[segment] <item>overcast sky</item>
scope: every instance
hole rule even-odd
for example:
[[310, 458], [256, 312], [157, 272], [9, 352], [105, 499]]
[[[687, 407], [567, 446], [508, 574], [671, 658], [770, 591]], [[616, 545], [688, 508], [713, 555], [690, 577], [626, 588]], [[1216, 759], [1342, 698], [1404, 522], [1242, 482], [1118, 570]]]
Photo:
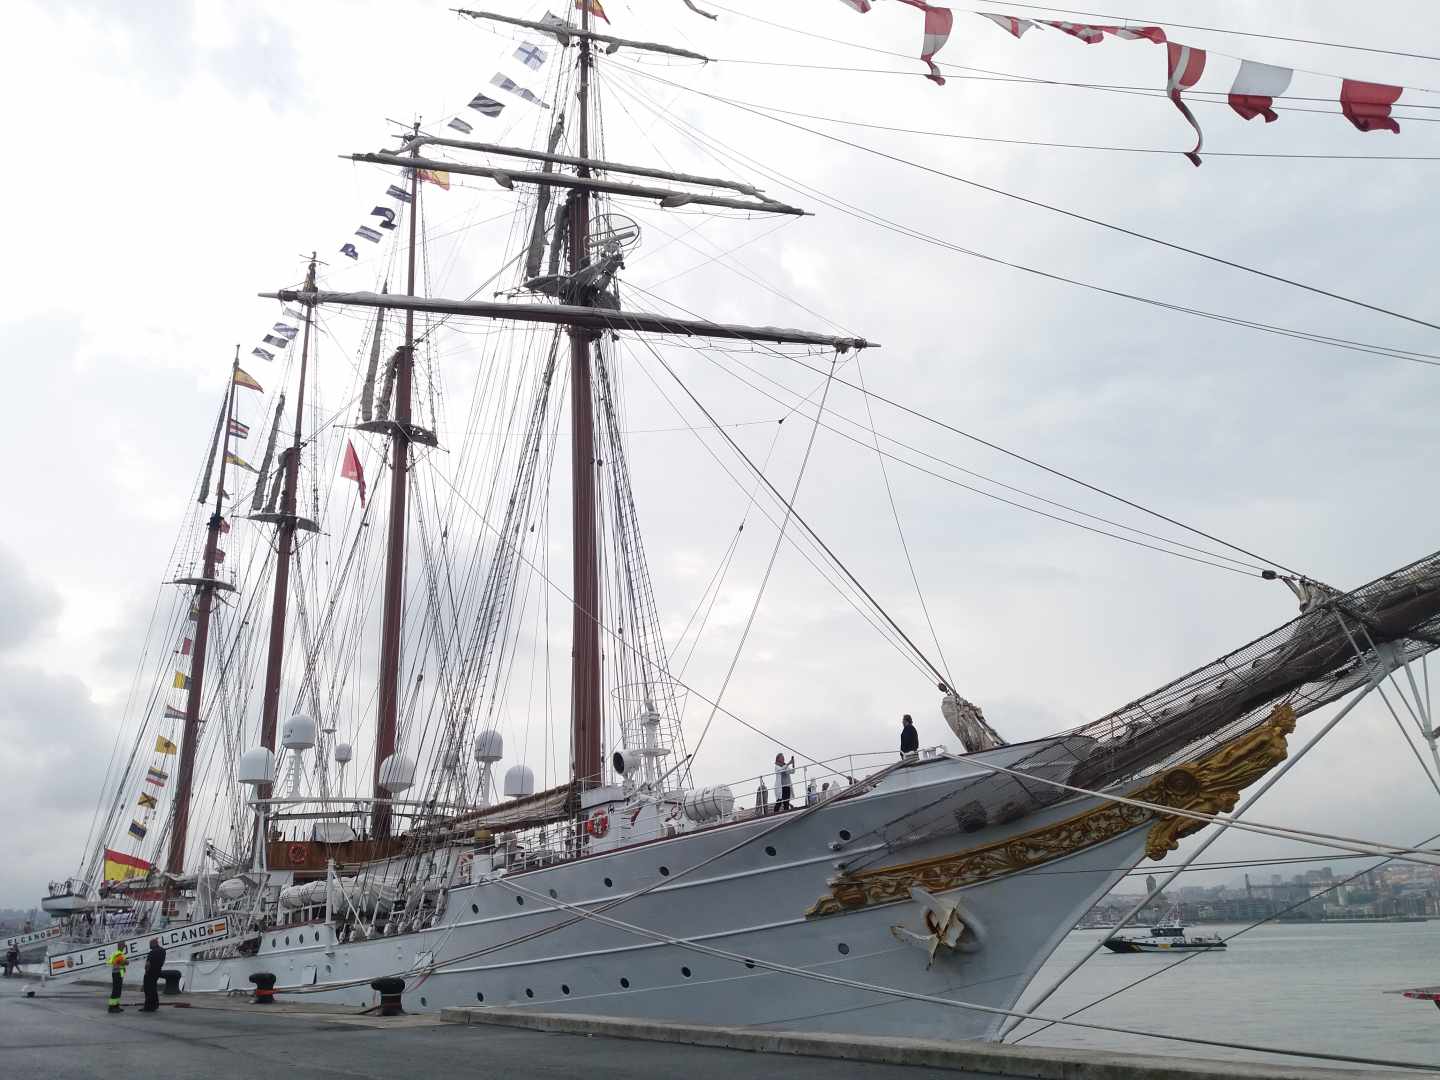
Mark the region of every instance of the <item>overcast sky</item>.
[[[839, 200], [945, 242], [1120, 291], [1352, 340], [1440, 354], [1435, 331], [1136, 240], [784, 126], [689, 91], [850, 121], [992, 138], [1185, 151], [1194, 134], [1164, 97], [957, 77], [941, 89], [916, 76], [920, 15], [889, 0], [862, 17], [835, 0], [734, 0], [725, 7], [904, 55], [884, 56], [793, 34], [723, 11], [710, 23], [674, 0], [610, 0], [614, 32], [684, 44], [722, 62], [642, 66], [627, 52], [600, 62], [610, 157], [744, 177], [817, 215], [789, 222], [712, 220], [628, 206], [645, 230], [625, 279], [673, 303], [721, 320], [852, 330], [884, 344], [861, 361], [871, 390], [1339, 586], [1354, 586], [1435, 549], [1433, 367], [1276, 337], [1102, 295], [940, 249], [823, 205]], [[92, 3], [8, 5], [9, 59], [0, 72], [12, 143], [0, 332], [7, 363], [0, 588], [0, 783], [9, 803], [0, 906], [28, 904], [77, 865], [112, 745], [129, 746], [123, 704], [235, 344], [253, 345], [276, 311], [254, 294], [299, 279], [302, 253], [318, 248], [331, 286], [373, 288], [377, 260], [350, 267], [338, 253], [391, 178], [336, 155], [388, 144], [392, 119], [443, 122], [491, 80], [524, 34], [496, 33], [449, 14], [446, 3]], [[1198, 170], [1177, 153], [1125, 153], [905, 135], [793, 117], [794, 122], [930, 167], [1422, 318], [1433, 314], [1436, 162], [1222, 155], [1440, 155], [1440, 132], [1415, 108], [1400, 134], [1357, 132], [1332, 110], [1336, 80], [1299, 73], [1290, 93], [1319, 99], [1267, 126], [1197, 102], [1210, 156]], [[1009, 740], [1036, 737], [1096, 717], [1291, 618], [1294, 604], [1283, 587], [1087, 533], [891, 464], [895, 505], [949, 671]], [[891, 748], [902, 712], [914, 713], [926, 743], [948, 741], [935, 692], [790, 551], [783, 549], [724, 705], [814, 757]], [[664, 624], [672, 636], [685, 624], [745, 510], [746, 498], [639, 370], [623, 372], [636, 494]], [[1382, 705], [1368, 702], [1263, 803], [1259, 818], [1403, 843], [1428, 836], [1435, 797]], [[821, 430], [796, 505], [915, 638], [933, 652], [874, 453]], [[1440, 22], [1424, 2], [1392, 5], [1387, 21], [1339, 0], [1189, 3], [1146, 0], [1136, 16], [1440, 55]], [[1162, 88], [1165, 50], [1142, 41], [1088, 45], [1051, 31], [1016, 40], [960, 9], [944, 62], [1069, 82]], [[1213, 546], [878, 403], [876, 428], [960, 468], [1183, 541]], [[1270, 63], [1419, 87], [1440, 84], [1436, 62], [1200, 31], [1173, 31], [1183, 42]], [[762, 376], [675, 349], [675, 368], [749, 453], [764, 458], [782, 407], [734, 378]], [[775, 539], [757, 525], [747, 535], [686, 682], [713, 697], [730, 661]], [[505, 229], [436, 239], [435, 292], [466, 296], [503, 262]], [[696, 769], [709, 782], [759, 773], [775, 744], [721, 719]], [[512, 197], [478, 180], [427, 195], [432, 233], [503, 213]], [[652, 108], [753, 159], [766, 176], [706, 155], [646, 110]], [[777, 357], [739, 357], [788, 392], [818, 393], [819, 377]], [[464, 404], [477, 374], [461, 346], [438, 354], [448, 401]], [[770, 475], [788, 491], [809, 433], [802, 418], [782, 433]], [[514, 101], [503, 124], [476, 130], [528, 142], [546, 120]], [[1314, 853], [1238, 836], [1211, 849], [1215, 857]], [[1237, 61], [1213, 51], [1201, 89], [1226, 90]], [[826, 407], [864, 423], [863, 399], [834, 387]], [[536, 18], [543, 3], [500, 2], [498, 10]], [[1408, 90], [1402, 100], [1434, 108], [1440, 96]]]

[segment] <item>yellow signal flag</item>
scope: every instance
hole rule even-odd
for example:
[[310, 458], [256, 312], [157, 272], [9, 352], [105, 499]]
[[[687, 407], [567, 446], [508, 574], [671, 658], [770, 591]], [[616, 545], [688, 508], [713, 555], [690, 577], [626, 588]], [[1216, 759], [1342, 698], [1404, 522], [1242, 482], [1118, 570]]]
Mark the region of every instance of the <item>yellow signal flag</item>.
[[417, 174], [422, 182], [432, 183], [444, 190], [448, 191], [451, 185], [449, 171], [420, 169]]
[[175, 689], [188, 690], [189, 686], [189, 676], [177, 671], [175, 675], [173, 685]]
[[154, 752], [165, 755], [174, 755], [177, 751], [177, 746], [174, 742], [163, 736], [158, 736]]

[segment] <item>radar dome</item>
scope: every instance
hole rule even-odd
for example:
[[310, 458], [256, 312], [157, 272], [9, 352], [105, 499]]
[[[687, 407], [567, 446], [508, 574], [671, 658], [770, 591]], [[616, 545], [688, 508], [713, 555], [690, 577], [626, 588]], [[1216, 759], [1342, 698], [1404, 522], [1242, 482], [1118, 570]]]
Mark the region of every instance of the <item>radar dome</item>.
[[473, 753], [475, 760], [482, 763], [496, 763], [503, 757], [503, 739], [500, 733], [492, 729], [487, 729], [480, 731], [476, 737]]
[[414, 761], [402, 754], [394, 754], [384, 760], [379, 771], [378, 785], [393, 794], [402, 792], [414, 785], [416, 767]]
[[333, 758], [336, 763], [342, 765], [349, 763], [353, 758], [353, 749], [349, 743], [336, 743], [333, 749]]
[[274, 754], [266, 747], [256, 747], [246, 752], [240, 757], [237, 767], [237, 778], [240, 784], [259, 785], [272, 783], [274, 769]]
[[503, 792], [506, 797], [525, 797], [533, 794], [535, 790], [534, 776], [533, 772], [529, 767], [522, 765], [515, 765], [506, 771], [503, 784]]
[[313, 748], [317, 737], [317, 726], [314, 719], [304, 714], [297, 713], [287, 719], [282, 728], [281, 744], [285, 749], [302, 750]]

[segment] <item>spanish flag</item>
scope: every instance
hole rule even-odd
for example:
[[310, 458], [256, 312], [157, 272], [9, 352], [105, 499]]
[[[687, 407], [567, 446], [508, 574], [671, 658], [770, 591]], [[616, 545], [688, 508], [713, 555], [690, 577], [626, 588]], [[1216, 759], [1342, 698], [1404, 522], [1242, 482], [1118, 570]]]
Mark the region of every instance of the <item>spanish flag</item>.
[[418, 170], [419, 181], [435, 184], [443, 190], [450, 190], [450, 175], [448, 171], [436, 170], [423, 170]]
[[181, 672], [177, 672], [174, 678], [173, 685], [175, 689], [188, 690], [190, 680], [188, 676]]
[[254, 390], [263, 393], [263, 387], [250, 375], [242, 369], [236, 368], [234, 373], [233, 380], [235, 385]]
[[106, 848], [104, 852], [103, 881], [122, 881], [146, 876], [152, 868], [151, 864], [140, 858]]
[[575, 0], [575, 9], [585, 11], [587, 8], [591, 14], [609, 24], [610, 22], [601, 5], [600, 0]]
[[175, 743], [163, 736], [158, 736], [155, 748], [155, 752], [163, 755], [174, 755], [177, 751], [177, 747]]

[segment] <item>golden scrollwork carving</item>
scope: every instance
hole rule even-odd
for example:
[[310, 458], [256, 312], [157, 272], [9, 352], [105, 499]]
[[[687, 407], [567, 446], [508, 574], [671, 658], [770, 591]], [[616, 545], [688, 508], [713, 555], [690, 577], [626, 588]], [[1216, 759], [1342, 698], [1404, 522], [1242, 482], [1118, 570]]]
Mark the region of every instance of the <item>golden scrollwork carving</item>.
[[[1288, 753], [1287, 736], [1295, 730], [1296, 720], [1293, 708], [1288, 703], [1276, 706], [1267, 722], [1255, 730], [1227, 744], [1214, 754], [1197, 762], [1169, 770], [1158, 781], [1161, 791], [1155, 796], [1139, 795], [1135, 797], [1187, 811], [1209, 814], [1227, 813], [1234, 809], [1241, 792], [1286, 758]], [[1171, 815], [1161, 815], [1147, 836], [1146, 855], [1157, 861], [1177, 848], [1179, 840], [1203, 828], [1207, 822]]]
[[[1176, 847], [1179, 839], [1203, 827], [1204, 822], [1158, 813], [1152, 808], [1108, 802], [1061, 821], [1004, 840], [946, 855], [839, 876], [831, 881], [831, 890], [806, 911], [806, 917], [818, 917], [909, 899], [913, 885], [935, 894], [1024, 870], [1091, 847], [1154, 821], [1146, 842], [1146, 854], [1157, 860]], [[1266, 724], [1202, 759], [1166, 771], [1126, 796], [1137, 801], [1204, 813], [1220, 813], [1232, 810], [1242, 790], [1287, 756], [1286, 736], [1296, 727], [1293, 709], [1284, 704], [1276, 706]]]

